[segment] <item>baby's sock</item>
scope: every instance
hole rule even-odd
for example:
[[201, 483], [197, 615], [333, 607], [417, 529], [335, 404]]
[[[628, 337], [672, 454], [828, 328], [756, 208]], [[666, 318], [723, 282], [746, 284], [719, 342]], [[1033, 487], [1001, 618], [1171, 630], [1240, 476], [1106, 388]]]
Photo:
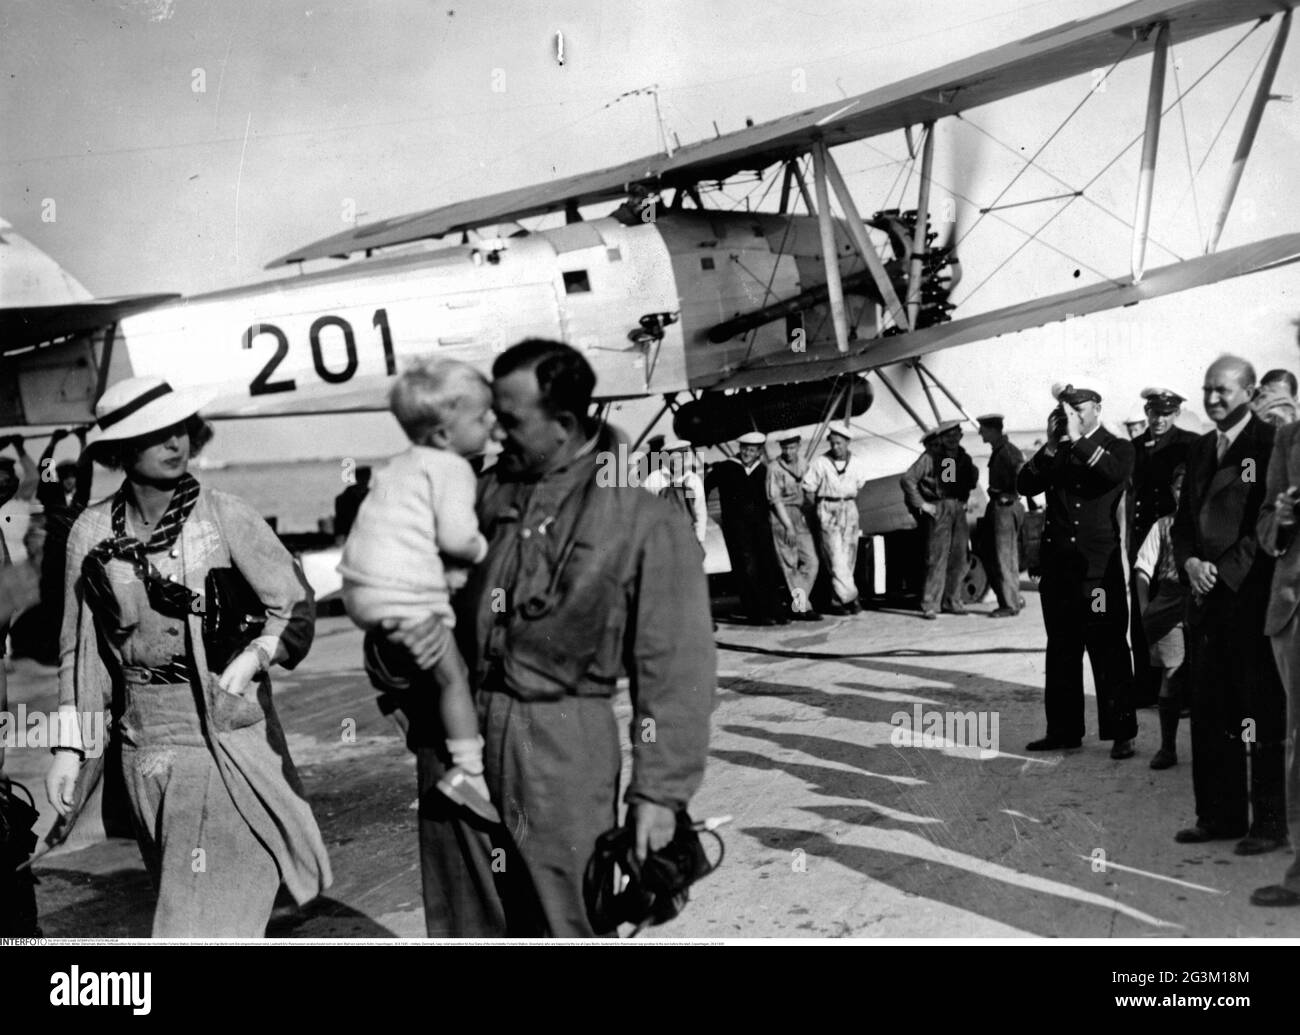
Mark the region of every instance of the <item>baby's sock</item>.
[[453, 764], [461, 769], [468, 775], [481, 777], [484, 771], [482, 755], [483, 751], [484, 741], [480, 734], [472, 738], [449, 738], [446, 743]]

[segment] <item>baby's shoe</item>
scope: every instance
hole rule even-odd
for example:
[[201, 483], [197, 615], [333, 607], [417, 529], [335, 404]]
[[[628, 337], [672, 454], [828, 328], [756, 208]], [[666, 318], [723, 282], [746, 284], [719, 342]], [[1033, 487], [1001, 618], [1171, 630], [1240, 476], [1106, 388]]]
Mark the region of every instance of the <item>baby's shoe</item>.
[[497, 810], [491, 802], [483, 775], [471, 775], [459, 766], [452, 766], [437, 783], [438, 790], [451, 800], [467, 808], [480, 817], [494, 824], [500, 824], [502, 820]]

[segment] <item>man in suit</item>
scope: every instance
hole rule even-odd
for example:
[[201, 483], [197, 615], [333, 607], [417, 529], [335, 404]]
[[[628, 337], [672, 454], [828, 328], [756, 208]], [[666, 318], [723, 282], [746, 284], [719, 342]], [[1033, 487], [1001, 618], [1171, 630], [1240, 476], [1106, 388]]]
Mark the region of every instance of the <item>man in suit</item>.
[[[1174, 513], [1176, 506], [1172, 485], [1174, 470], [1185, 464], [1188, 450], [1198, 436], [1193, 432], [1174, 426], [1185, 398], [1168, 388], [1148, 387], [1142, 391], [1147, 430], [1134, 440], [1135, 456], [1131, 490], [1126, 499], [1128, 520], [1127, 548], [1131, 567], [1150, 530], [1160, 517]], [[1162, 672], [1149, 664], [1149, 652], [1140, 613], [1134, 605], [1131, 626], [1135, 706], [1146, 707], [1156, 702], [1159, 694]], [[1175, 698], [1169, 707], [1180, 705]]]
[[1257, 523], [1265, 495], [1264, 479], [1274, 442], [1275, 429], [1250, 413], [1256, 373], [1247, 360], [1224, 355], [1208, 368], [1203, 388], [1205, 411], [1218, 429], [1199, 438], [1189, 449], [1186, 477], [1171, 535], [1177, 568], [1193, 594], [1186, 627], [1192, 691], [1192, 745], [1196, 824], [1174, 835], [1179, 844], [1238, 838], [1236, 854], [1251, 855], [1277, 849], [1285, 840], [1283, 740], [1285, 733], [1285, 698], [1264, 628], [1274, 561], [1257, 546]]
[[1045, 494], [1047, 515], [1041, 547], [1040, 594], [1047, 637], [1045, 702], [1047, 735], [1027, 745], [1027, 750], [1044, 751], [1080, 747], [1085, 730], [1082, 658], [1086, 648], [1095, 679], [1100, 739], [1113, 741], [1110, 758], [1120, 760], [1133, 757], [1137, 724], [1132, 702], [1132, 675], [1127, 641], [1128, 601], [1121, 546], [1120, 505], [1132, 471], [1134, 446], [1101, 426], [1102, 387], [1092, 382], [1078, 381], [1051, 389], [1059, 404], [1049, 419], [1047, 442], [1022, 468], [1017, 478], [1017, 491], [1026, 496]]
[[[1296, 750], [1300, 721], [1300, 546], [1296, 546], [1296, 504], [1300, 496], [1300, 423], [1291, 423], [1279, 428], [1269, 463], [1264, 498], [1257, 523], [1258, 547], [1276, 560], [1264, 630], [1271, 640], [1274, 656], [1287, 698], [1287, 747], [1285, 785], [1287, 820], [1292, 846], [1300, 846], [1300, 758]], [[1260, 888], [1251, 895], [1251, 903], [1263, 906], [1300, 906], [1300, 853], [1296, 853], [1281, 883]]]

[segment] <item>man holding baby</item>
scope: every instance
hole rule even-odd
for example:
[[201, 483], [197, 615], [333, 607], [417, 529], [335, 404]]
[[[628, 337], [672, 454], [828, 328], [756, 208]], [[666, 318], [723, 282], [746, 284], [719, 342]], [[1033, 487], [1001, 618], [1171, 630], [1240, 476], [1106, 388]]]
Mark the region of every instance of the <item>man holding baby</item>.
[[[367, 669], [376, 681], [407, 675], [408, 744], [416, 751], [420, 790], [419, 822], [426, 920], [429, 936], [589, 937], [594, 933], [583, 902], [583, 874], [599, 835], [618, 824], [622, 751], [612, 701], [621, 674], [630, 680], [632, 762], [625, 823], [634, 833], [638, 858], [666, 845], [703, 776], [716, 674], [707, 585], [690, 527], [672, 518], [668, 504], [627, 483], [611, 486], [595, 474], [619, 449], [614, 430], [589, 417], [596, 376], [580, 352], [558, 342], [530, 338], [499, 355], [489, 397], [502, 454], [479, 479], [476, 512], [488, 548], [453, 601], [456, 642], [465, 665], [483, 742], [481, 774], [500, 823], [465, 805], [448, 785], [448, 772], [469, 790], [480, 761], [460, 729], [449, 739], [439, 701], [448, 687], [436, 673], [446, 669], [446, 614], [382, 620], [366, 637]], [[466, 544], [463, 560], [474, 561], [479, 551]], [[412, 670], [428, 671], [430, 680], [409, 679]]]

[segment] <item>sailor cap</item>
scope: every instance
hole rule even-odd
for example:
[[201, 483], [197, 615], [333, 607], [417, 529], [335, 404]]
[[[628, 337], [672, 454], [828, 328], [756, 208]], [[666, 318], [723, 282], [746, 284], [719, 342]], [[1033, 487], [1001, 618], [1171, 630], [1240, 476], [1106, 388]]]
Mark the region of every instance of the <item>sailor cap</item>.
[[961, 428], [961, 421], [957, 420], [948, 420], [942, 422], [932, 429], [924, 434], [921, 441], [926, 443], [943, 435], [950, 431]]

